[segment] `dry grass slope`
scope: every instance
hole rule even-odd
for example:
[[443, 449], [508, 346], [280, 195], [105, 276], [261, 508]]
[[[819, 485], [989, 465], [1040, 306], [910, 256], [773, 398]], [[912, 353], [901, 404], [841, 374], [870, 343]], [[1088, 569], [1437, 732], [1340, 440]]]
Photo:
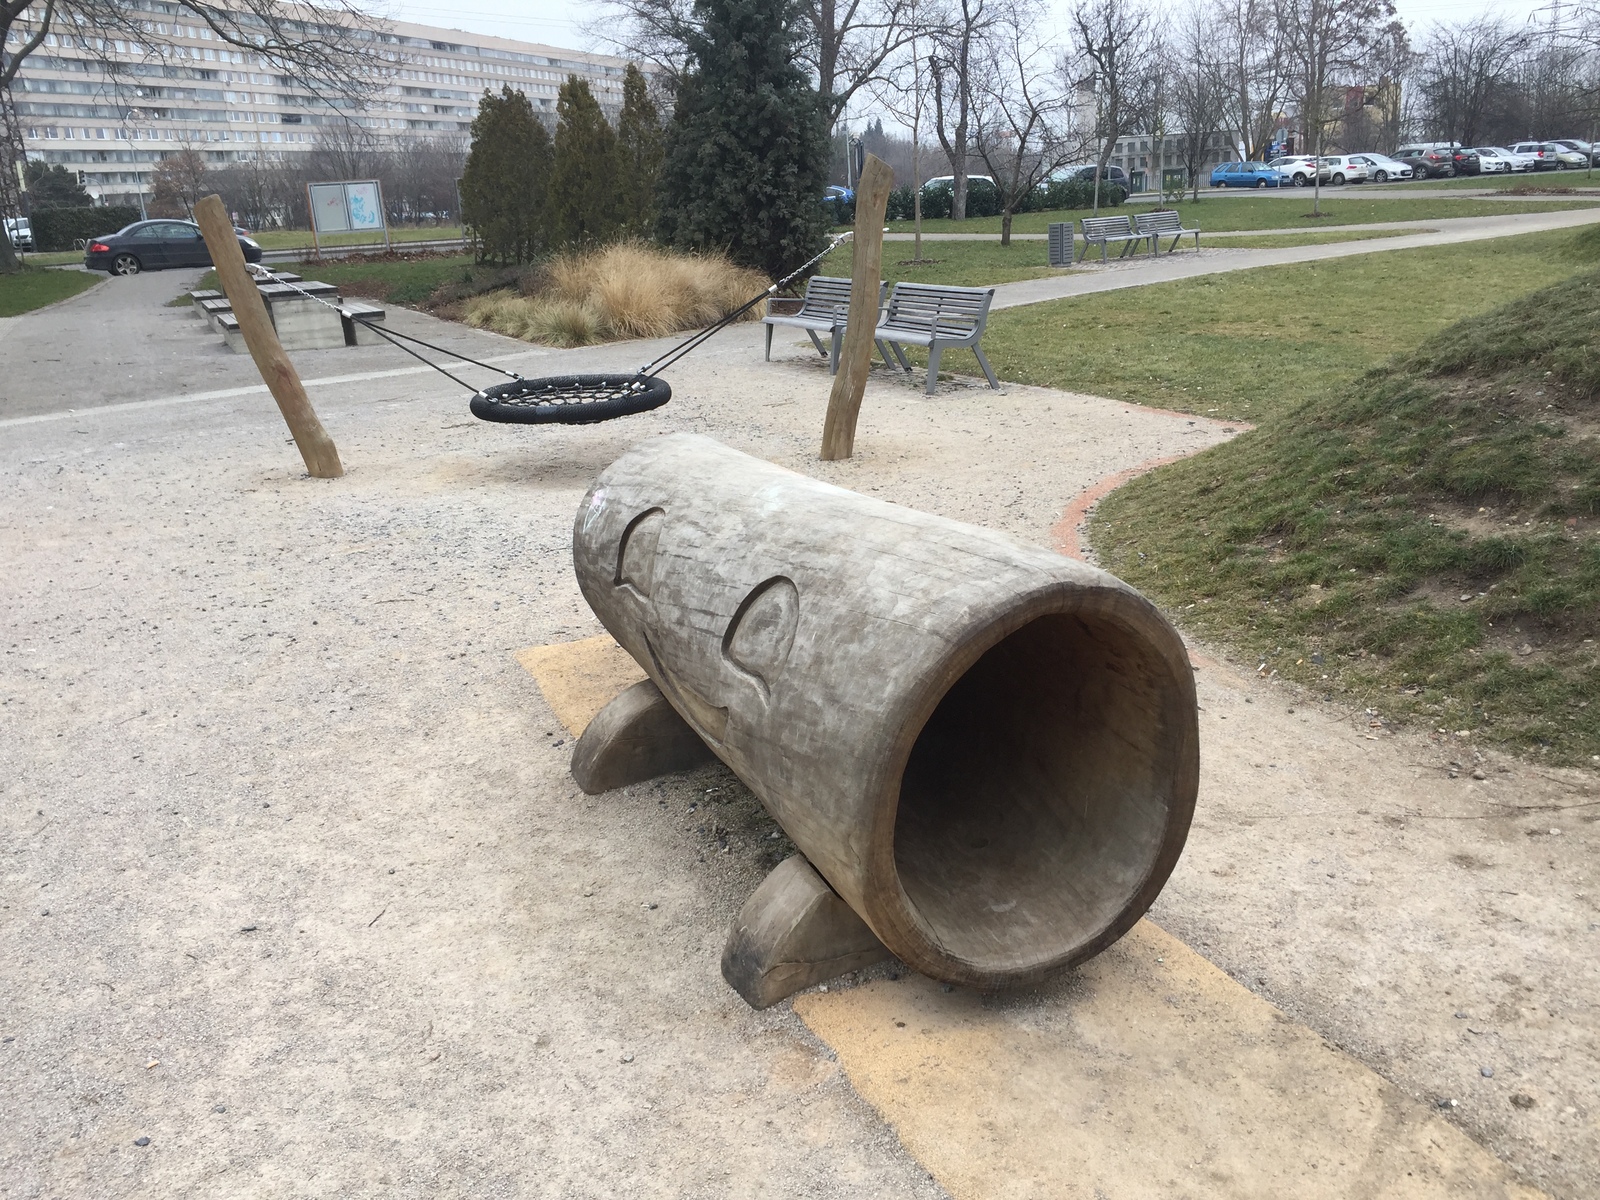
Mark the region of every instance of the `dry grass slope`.
[[[464, 320], [470, 325], [526, 340], [564, 347], [614, 340], [657, 337], [704, 326], [744, 303], [769, 284], [759, 272], [737, 266], [721, 255], [690, 255], [632, 242], [558, 256], [529, 273], [518, 291], [502, 291], [470, 301]], [[759, 319], [763, 309], [758, 304], [745, 319]]]

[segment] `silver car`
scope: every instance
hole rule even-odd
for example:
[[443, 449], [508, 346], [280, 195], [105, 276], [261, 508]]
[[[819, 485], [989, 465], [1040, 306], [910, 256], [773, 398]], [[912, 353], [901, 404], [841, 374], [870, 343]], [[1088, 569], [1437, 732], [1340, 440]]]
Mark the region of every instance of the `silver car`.
[[1375, 183], [1383, 183], [1393, 180], [1410, 180], [1414, 173], [1410, 165], [1374, 152], [1364, 152], [1351, 158], [1367, 167], [1369, 181]]

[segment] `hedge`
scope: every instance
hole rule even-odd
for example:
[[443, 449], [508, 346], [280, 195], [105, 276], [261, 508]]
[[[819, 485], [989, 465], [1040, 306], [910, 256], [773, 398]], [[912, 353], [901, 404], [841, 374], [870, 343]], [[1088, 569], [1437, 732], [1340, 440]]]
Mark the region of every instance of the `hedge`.
[[33, 213], [30, 219], [35, 249], [40, 252], [71, 251], [76, 239], [89, 239], [114, 232], [141, 219], [138, 208], [117, 206], [42, 209]]
[[[1073, 179], [1051, 181], [1029, 194], [1017, 208], [1017, 212], [1049, 211], [1090, 208], [1093, 203], [1094, 181]], [[999, 215], [1000, 209], [997, 189], [985, 180], [969, 179], [967, 217], [985, 217]], [[953, 190], [948, 182], [924, 189], [922, 212], [923, 218], [936, 219], [949, 217]], [[886, 214], [888, 220], [905, 221], [913, 218], [913, 194], [910, 185], [903, 185], [891, 193]], [[1126, 198], [1126, 192], [1120, 185], [1104, 182], [1101, 188], [1100, 204], [1102, 208], [1119, 206]]]

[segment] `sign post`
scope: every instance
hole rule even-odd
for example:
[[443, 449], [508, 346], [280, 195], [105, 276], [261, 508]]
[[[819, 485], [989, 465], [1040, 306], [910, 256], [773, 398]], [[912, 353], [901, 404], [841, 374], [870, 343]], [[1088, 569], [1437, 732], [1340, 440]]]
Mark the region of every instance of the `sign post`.
[[386, 220], [380, 181], [375, 180], [307, 183], [308, 211], [312, 228], [315, 254], [320, 258], [320, 237], [326, 234], [373, 231], [382, 231], [386, 250], [391, 249], [392, 244]]

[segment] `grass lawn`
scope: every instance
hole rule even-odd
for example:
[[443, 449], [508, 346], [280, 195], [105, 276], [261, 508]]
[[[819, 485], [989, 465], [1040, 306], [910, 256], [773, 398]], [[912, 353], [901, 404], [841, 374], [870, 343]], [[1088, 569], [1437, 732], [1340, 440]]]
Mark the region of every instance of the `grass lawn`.
[[[1273, 406], [1255, 431], [1134, 481], [1106, 498], [1092, 521], [1093, 544], [1104, 565], [1157, 600], [1191, 630], [1224, 642], [1247, 660], [1365, 713], [1358, 728], [1399, 719], [1451, 737], [1464, 770], [1473, 767], [1472, 746], [1495, 743], [1557, 765], [1600, 762], [1600, 437], [1593, 415], [1600, 392], [1600, 272], [1589, 267], [1558, 283], [1437, 331], [1409, 353], [1294, 404]], [[1393, 329], [1379, 319], [1367, 328], [1392, 342]]]
[[[997, 241], [965, 242], [924, 240], [922, 249], [924, 262], [916, 265], [910, 261], [915, 249], [914, 242], [886, 241], [883, 246], [882, 278], [891, 283], [903, 281], [961, 286], [981, 286], [1062, 273], [1049, 267], [1047, 242], [1041, 241], [1016, 241], [1003, 248]], [[823, 274], [851, 275], [850, 251], [847, 243], [819, 268]]]
[[102, 274], [77, 271], [65, 271], [26, 267], [21, 272], [0, 276], [0, 317], [12, 317], [70, 297], [86, 290], [105, 278]]
[[[1574, 234], [1560, 231], [1455, 246], [1422, 248], [1315, 263], [1262, 268], [1056, 301], [993, 313], [983, 342], [986, 354], [1000, 377], [1229, 419], [1263, 421], [1306, 400], [1331, 393], [1371, 367], [1453, 322], [1568, 275], [1583, 264], [1573, 261]], [[979, 374], [970, 350], [951, 350], [941, 361], [950, 371]]]
[[[1435, 202], [1418, 198], [1372, 199], [1347, 199], [1325, 189], [1321, 203], [1322, 219], [1311, 219], [1312, 195], [1303, 189], [1284, 195], [1203, 194], [1199, 201], [1186, 200], [1174, 206], [1183, 216], [1185, 224], [1212, 231], [1288, 229], [1395, 221], [1442, 219], [1594, 207], [1600, 198], [1560, 198], [1519, 200], [1513, 201], [1441, 196]], [[1075, 220], [1088, 215], [1088, 209], [1021, 214], [1014, 219], [1013, 233], [1044, 233], [1051, 222]], [[999, 217], [962, 221], [924, 220], [923, 232], [1000, 233]], [[1105, 215], [1151, 211], [1155, 205], [1129, 203]], [[890, 222], [891, 232], [912, 232], [912, 222]]]
[[42, 253], [28, 252], [24, 258], [26, 265], [34, 267], [41, 267], [71, 265], [81, 265], [84, 260], [84, 252], [76, 250]]
[[[275, 250], [313, 247], [313, 238], [309, 230], [269, 230], [251, 235], [264, 249]], [[458, 225], [391, 229], [390, 236], [392, 242], [406, 242], [453, 239], [462, 237], [462, 228]], [[363, 245], [382, 242], [382, 233], [358, 232], [352, 233], [324, 235], [319, 239], [323, 246]]]
[[[1016, 241], [1004, 248], [996, 241], [923, 241], [924, 262], [918, 265], [910, 260], [915, 243], [894, 241], [884, 242], [882, 278], [891, 283], [905, 281], [962, 286], [985, 286], [1064, 273], [1063, 269], [1047, 267], [1047, 244], [1042, 241]], [[1314, 232], [1235, 238], [1210, 243], [1206, 248], [1263, 248], [1330, 243], [1401, 235], [1404, 231], [1351, 231], [1322, 233]], [[826, 261], [821, 269], [824, 274], [850, 274], [850, 260], [842, 247], [837, 260]], [[1192, 239], [1186, 239], [1178, 253], [1192, 253]]]
[[1600, 188], [1600, 167], [1592, 175], [1582, 170], [1544, 171], [1533, 173], [1520, 172], [1507, 176], [1499, 174], [1455, 177], [1447, 180], [1409, 181], [1388, 185], [1392, 189], [1413, 193], [1435, 190], [1487, 189], [1503, 191], [1525, 186], [1536, 187]]

